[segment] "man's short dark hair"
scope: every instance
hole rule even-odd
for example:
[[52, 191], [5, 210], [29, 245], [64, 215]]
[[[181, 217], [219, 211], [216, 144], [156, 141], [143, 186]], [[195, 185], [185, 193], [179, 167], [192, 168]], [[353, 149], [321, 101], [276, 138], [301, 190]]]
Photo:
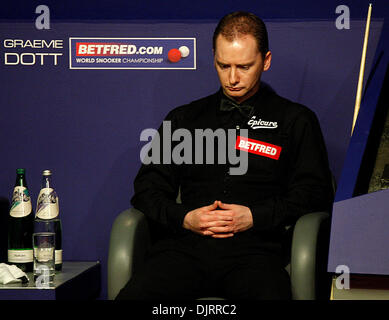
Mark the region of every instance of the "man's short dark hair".
[[242, 35], [246, 35], [251, 34], [257, 40], [258, 48], [263, 57], [264, 58], [269, 49], [267, 29], [263, 21], [253, 13], [246, 12], [242, 11], [238, 11], [229, 14], [223, 17], [219, 22], [214, 32], [213, 39], [213, 48], [215, 52], [216, 46], [216, 40], [218, 35], [220, 34], [228, 40], [232, 41], [236, 38]]

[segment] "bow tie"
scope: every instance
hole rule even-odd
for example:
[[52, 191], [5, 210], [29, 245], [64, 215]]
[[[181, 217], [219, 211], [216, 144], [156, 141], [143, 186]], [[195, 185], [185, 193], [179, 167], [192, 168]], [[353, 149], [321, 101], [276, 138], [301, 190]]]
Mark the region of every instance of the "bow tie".
[[221, 99], [220, 110], [223, 111], [231, 111], [235, 109], [236, 109], [243, 115], [247, 117], [249, 117], [253, 109], [253, 106], [248, 104], [238, 104], [231, 100], [229, 99], [223, 98]]

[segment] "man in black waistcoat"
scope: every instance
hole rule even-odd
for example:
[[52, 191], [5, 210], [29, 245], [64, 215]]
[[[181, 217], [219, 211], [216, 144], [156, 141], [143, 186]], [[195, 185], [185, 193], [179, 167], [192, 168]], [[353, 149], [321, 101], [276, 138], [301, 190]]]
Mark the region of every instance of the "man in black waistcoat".
[[[160, 146], [160, 161], [143, 164], [134, 182], [135, 194], [130, 202], [147, 216], [152, 232], [153, 244], [147, 255], [145, 268], [137, 272], [120, 292], [117, 299], [145, 300], [150, 299], [193, 299], [206, 296], [215, 296], [233, 299], [291, 299], [290, 277], [285, 270], [285, 252], [283, 245], [285, 227], [296, 222], [299, 217], [309, 212], [330, 210], [333, 198], [327, 152], [319, 123], [314, 113], [306, 107], [281, 97], [260, 82], [262, 73], [270, 68], [271, 61], [266, 28], [262, 20], [253, 14], [244, 12], [234, 12], [222, 18], [215, 30], [213, 38], [214, 64], [219, 77], [221, 87], [219, 91], [209, 96], [174, 109], [168, 114], [158, 132], [160, 138], [152, 144], [166, 142], [166, 132], [179, 132], [181, 137], [191, 136], [180, 148], [181, 153], [173, 150], [181, 144], [176, 139]], [[196, 134], [214, 132], [214, 146], [198, 147]], [[231, 147], [241, 156], [240, 168], [219, 150], [225, 150]], [[207, 162], [207, 152], [214, 156], [213, 163]], [[180, 190], [181, 204], [175, 201]], [[188, 152], [183, 159], [182, 152]]]

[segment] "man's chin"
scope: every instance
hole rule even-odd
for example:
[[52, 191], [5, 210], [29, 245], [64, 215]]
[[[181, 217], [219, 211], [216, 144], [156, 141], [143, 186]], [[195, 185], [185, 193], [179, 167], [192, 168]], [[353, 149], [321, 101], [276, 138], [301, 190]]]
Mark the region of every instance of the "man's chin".
[[242, 88], [238, 90], [232, 90], [227, 88], [224, 88], [224, 93], [229, 97], [233, 99], [237, 102], [240, 103], [246, 100], [252, 96], [258, 91], [259, 87], [259, 85], [250, 89], [244, 88]]
[[239, 103], [242, 102], [248, 98], [248, 95], [246, 91], [242, 90], [240, 91], [232, 91], [234, 92], [229, 91], [225, 92], [226, 95], [232, 99]]
[[240, 99], [244, 97], [247, 93], [245, 89], [235, 90], [225, 89], [224, 92], [226, 95], [232, 98], [236, 99]]

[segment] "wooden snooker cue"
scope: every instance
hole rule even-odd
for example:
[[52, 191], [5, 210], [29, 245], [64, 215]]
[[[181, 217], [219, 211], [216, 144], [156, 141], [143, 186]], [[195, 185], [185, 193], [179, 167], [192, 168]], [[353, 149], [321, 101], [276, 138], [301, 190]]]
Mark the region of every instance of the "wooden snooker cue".
[[367, 18], [365, 30], [364, 41], [361, 60], [359, 76], [355, 105], [354, 112], [352, 128], [351, 135], [353, 134], [354, 128], [359, 111], [361, 102], [362, 92], [363, 81], [364, 73], [366, 58], [367, 47], [369, 34], [371, 15], [372, 8], [372, 4], [370, 3], [369, 5]]

